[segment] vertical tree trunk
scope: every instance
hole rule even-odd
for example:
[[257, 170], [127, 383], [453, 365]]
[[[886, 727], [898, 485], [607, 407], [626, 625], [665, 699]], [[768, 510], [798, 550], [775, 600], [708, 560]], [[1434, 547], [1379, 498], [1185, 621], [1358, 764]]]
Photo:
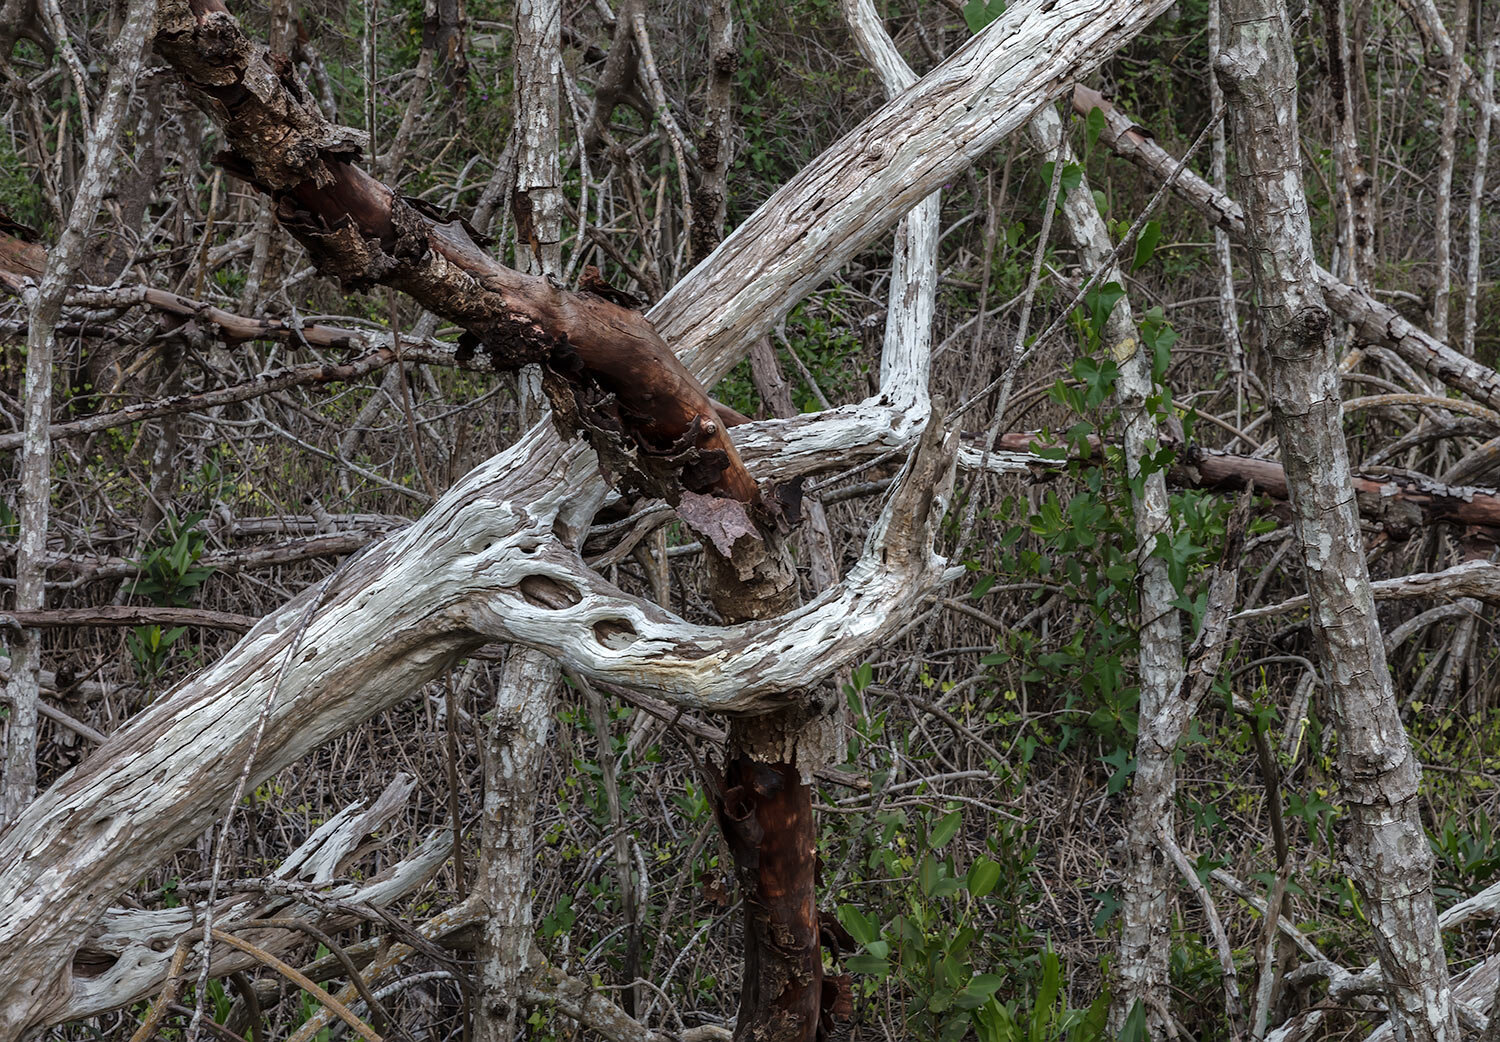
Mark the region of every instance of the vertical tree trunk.
[[[561, 233], [562, 201], [559, 151], [561, 0], [522, 0], [516, 7], [515, 97], [514, 127], [517, 149], [516, 185], [511, 197], [516, 231], [516, 267], [530, 275], [555, 274], [561, 270]], [[539, 420], [543, 396], [540, 367], [534, 364], [523, 367], [518, 374], [518, 424], [523, 430]]]
[[[480, 1015], [476, 1020], [477, 1042], [508, 1042], [515, 1037], [517, 1006], [523, 976], [531, 963], [533, 830], [536, 795], [561, 674], [557, 663], [540, 651], [515, 646], [507, 659], [496, 695], [495, 717], [488, 731], [484, 761], [485, 797], [478, 890], [489, 909], [479, 945]], [[559, 186], [559, 105], [561, 25], [561, 0], [525, 0], [517, 6], [515, 68], [517, 183], [513, 197], [518, 265], [531, 274], [553, 274], [561, 268], [561, 194]], [[517, 373], [518, 412], [522, 429], [531, 425], [543, 411], [540, 367], [533, 363]]]
[[[52, 417], [52, 369], [56, 326], [68, 287], [85, 255], [85, 242], [111, 178], [118, 134], [140, 69], [146, 36], [151, 26], [154, 0], [133, 0], [114, 47], [113, 64], [96, 121], [89, 134], [84, 167], [66, 225], [56, 247], [48, 251], [47, 266], [36, 289], [25, 296], [28, 309], [27, 357], [23, 388], [25, 435], [21, 457], [20, 532], [16, 563], [16, 609], [33, 610], [45, 607], [44, 556], [49, 513], [51, 456], [48, 430]], [[40, 656], [38, 632], [29, 629], [13, 647], [11, 679], [4, 692], [7, 706], [0, 763], [0, 831], [13, 820], [35, 795]]]
[[[895, 408], [908, 410], [914, 418], [927, 412], [932, 324], [935, 312], [937, 249], [941, 211], [941, 191], [933, 191], [899, 222], [896, 228], [880, 377], [880, 388]], [[858, 48], [880, 77], [887, 99], [894, 98], [919, 79], [892, 42], [871, 0], [842, 0], [841, 6]]]
[[710, 254], [721, 239], [727, 211], [727, 174], [732, 157], [733, 123], [732, 119], [734, 75], [739, 66], [739, 56], [736, 46], [736, 31], [731, 0], [714, 0], [709, 17], [710, 72], [701, 134], [697, 137], [700, 183], [693, 193], [693, 223], [689, 239], [689, 264], [695, 264]]
[[1230, 96], [1230, 113], [1266, 342], [1261, 364], [1288, 480], [1295, 534], [1305, 565], [1313, 627], [1333, 694], [1342, 796], [1347, 807], [1343, 848], [1350, 872], [1364, 900], [1385, 977], [1392, 1019], [1403, 1042], [1436, 1042], [1457, 1037], [1454, 1008], [1432, 894], [1432, 859], [1417, 803], [1420, 768], [1402, 726], [1371, 593], [1348, 462], [1328, 311], [1317, 286], [1307, 205], [1300, 175], [1295, 62], [1283, 0], [1225, 0], [1226, 48], [1216, 59]]
[[1342, 262], [1340, 274], [1346, 283], [1363, 290], [1373, 274], [1375, 254], [1373, 204], [1373, 179], [1363, 164], [1356, 128], [1354, 108], [1356, 77], [1363, 78], [1363, 57], [1350, 47], [1348, 30], [1349, 22], [1347, 0], [1322, 0], [1329, 67], [1329, 77], [1334, 105], [1334, 156], [1336, 164]]
[[744, 961], [740, 1003], [734, 1038], [739, 1042], [811, 1042], [818, 1037], [824, 1000], [824, 980], [815, 887], [817, 832], [811, 801], [810, 773], [832, 753], [830, 721], [798, 710], [733, 721], [716, 811], [735, 863], [744, 909]]
[[1433, 278], [1432, 315], [1431, 331], [1434, 337], [1445, 341], [1449, 339], [1449, 318], [1453, 272], [1452, 256], [1453, 178], [1456, 160], [1459, 101], [1465, 75], [1468, 71], [1464, 58], [1468, 32], [1469, 3], [1461, 2], [1456, 5], [1457, 16], [1452, 58], [1448, 65], [1439, 142], [1439, 156], [1434, 212], [1436, 268]]
[[560, 270], [562, 201], [558, 147], [560, 87], [561, 0], [521, 0], [516, 7], [515, 102], [514, 125], [518, 148], [517, 179], [512, 201], [517, 230], [517, 266], [532, 275]]
[[478, 966], [480, 1000], [475, 1025], [476, 1042], [510, 1042], [515, 1038], [518, 1001], [523, 977], [529, 967], [533, 930], [532, 902], [533, 826], [536, 803], [559, 676], [557, 664], [544, 654], [518, 647], [512, 649], [499, 678], [494, 709], [487, 722], [483, 766], [485, 779], [480, 864], [475, 890], [490, 909], [481, 930]]
[[[1116, 396], [1125, 423], [1124, 442], [1139, 560], [1141, 621], [1139, 636], [1140, 723], [1126, 834], [1126, 861], [1112, 1023], [1118, 1028], [1137, 1002], [1143, 1002], [1155, 1029], [1160, 1010], [1169, 1007], [1170, 925], [1168, 899], [1174, 873], [1155, 838], [1159, 829], [1174, 832], [1176, 775], [1175, 750], [1180, 734], [1167, 734], [1157, 722], [1182, 679], [1181, 627], [1165, 559], [1149, 555], [1158, 534], [1171, 534], [1166, 475], [1160, 470], [1141, 478], [1143, 460], [1156, 452], [1163, 438], [1156, 414], [1148, 405], [1154, 389], [1151, 355], [1142, 341], [1127, 297], [1115, 304], [1104, 329], [1105, 348], [1120, 367]], [[1126, 283], [1113, 259], [1114, 247], [1086, 183], [1065, 194], [1061, 216], [1087, 271], [1109, 266], [1101, 280]], [[1028, 126], [1032, 137], [1044, 155], [1056, 155], [1061, 163], [1075, 161], [1064, 140], [1064, 127], [1054, 107], [1044, 107]]]
[[[743, 903], [743, 973], [735, 1042], [810, 1042], [817, 1037], [823, 1003], [823, 970], [815, 891], [817, 831], [811, 803], [811, 774], [837, 757], [838, 730], [827, 706], [804, 702], [805, 695], [784, 710], [731, 720], [722, 776], [716, 780], [715, 810], [734, 861]], [[769, 617], [794, 609], [799, 600], [797, 578], [784, 542], [773, 533], [763, 532], [758, 544], [743, 537], [727, 560], [708, 552], [715, 606], [728, 622]]]

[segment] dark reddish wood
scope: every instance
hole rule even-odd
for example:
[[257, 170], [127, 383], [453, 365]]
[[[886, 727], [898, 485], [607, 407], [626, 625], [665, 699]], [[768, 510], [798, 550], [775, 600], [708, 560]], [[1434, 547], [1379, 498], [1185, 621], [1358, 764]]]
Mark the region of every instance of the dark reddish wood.
[[783, 1042], [811, 1042], [821, 1036], [824, 988], [819, 917], [816, 905], [816, 832], [809, 786], [803, 784], [794, 765], [760, 763], [742, 756], [727, 762], [715, 811], [734, 860], [744, 903], [745, 943], [740, 1010], [735, 1039]]
[[[46, 256], [41, 246], [36, 244], [36, 233], [31, 229], [11, 219], [4, 211], [0, 209], [0, 270], [33, 279], [39, 279], [45, 270]], [[4, 283], [18, 290], [21, 284], [18, 279], [6, 279]]]
[[273, 197], [278, 220], [306, 247], [320, 270], [353, 289], [390, 285], [467, 330], [467, 346], [510, 368], [541, 361], [555, 377], [545, 382], [559, 422], [590, 438], [618, 483], [677, 502], [681, 489], [756, 504], [759, 494], [705, 391], [640, 313], [594, 293], [570, 291], [551, 280], [510, 270], [483, 251], [465, 226], [402, 196], [358, 167], [359, 145], [354, 136], [329, 125], [291, 69], [248, 38], [219, 0], [163, 0], [155, 48], [177, 70], [195, 101], [222, 127], [229, 149], [218, 158], [227, 170]]
[[[1500, 532], [1500, 491], [1493, 488], [1451, 486], [1412, 476], [1357, 474], [1352, 477], [1361, 516], [1383, 523], [1392, 535], [1402, 536], [1431, 523], [1443, 522]], [[1191, 447], [1183, 452], [1168, 476], [1175, 485], [1217, 491], [1238, 491], [1253, 485], [1258, 492], [1285, 502], [1289, 489], [1283, 467], [1275, 461]], [[1023, 452], [1061, 448], [1063, 444], [1034, 432], [1004, 434], [997, 440], [996, 449]], [[1097, 453], [1102, 443], [1097, 437], [1089, 439], [1089, 452]]]

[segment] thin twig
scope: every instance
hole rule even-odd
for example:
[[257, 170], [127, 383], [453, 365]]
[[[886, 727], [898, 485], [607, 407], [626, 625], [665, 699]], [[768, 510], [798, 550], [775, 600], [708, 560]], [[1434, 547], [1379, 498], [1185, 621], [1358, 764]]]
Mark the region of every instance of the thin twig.
[[233, 794], [225, 810], [214, 851], [209, 890], [205, 904], [202, 935], [203, 959], [198, 976], [194, 1013], [187, 1032], [187, 1042], [196, 1042], [202, 1018], [211, 966], [212, 938], [220, 932], [214, 929], [214, 911], [234, 812], [243, 797], [268, 721], [271, 708], [280, 690], [283, 680], [304, 635], [333, 579], [342, 571], [342, 567], [333, 570], [319, 585], [290, 640], [274, 679], [259, 712], [254, 732], [239, 773]]

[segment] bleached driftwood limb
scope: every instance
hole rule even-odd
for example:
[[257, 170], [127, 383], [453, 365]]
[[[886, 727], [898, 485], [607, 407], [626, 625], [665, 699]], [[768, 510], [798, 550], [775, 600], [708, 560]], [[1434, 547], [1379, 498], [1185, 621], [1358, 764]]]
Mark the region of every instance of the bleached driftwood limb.
[[[1160, 0], [1132, 4], [1123, 0], [1024, 0], [1010, 5], [999, 19], [908, 90], [886, 104], [790, 180], [648, 313], [657, 329], [710, 387], [739, 360], [746, 345], [770, 331], [808, 291], [824, 281], [917, 203], [1025, 123], [1041, 107], [1106, 58], [1171, 4]], [[776, 287], [791, 286], [788, 296]]]
[[[937, 190], [926, 197], [896, 226], [880, 375], [880, 390], [899, 408], [915, 415], [926, 413], [937, 274], [937, 251], [942, 194]], [[887, 99], [893, 99], [919, 79], [897, 50], [871, 0], [842, 0], [844, 15], [858, 48], [880, 77]]]
[[[178, 941], [202, 920], [202, 909], [187, 905], [166, 909], [109, 908], [77, 952], [73, 984], [56, 1017], [60, 1021], [93, 1015], [156, 995], [166, 977]], [[345, 808], [286, 858], [275, 877], [318, 887], [319, 896], [329, 901], [382, 908], [404, 898], [426, 883], [452, 854], [452, 835], [446, 830], [432, 834], [415, 851], [366, 883], [326, 886], [336, 869], [359, 843], [401, 809], [415, 784], [410, 778], [398, 775], [370, 808], [357, 803]], [[324, 917], [320, 910], [292, 896], [269, 896], [247, 891], [220, 902], [215, 917], [221, 921], [256, 918], [308, 918], [334, 930], [354, 922], [347, 916]], [[252, 967], [256, 960], [226, 948], [216, 948], [213, 959], [214, 976], [223, 976]], [[298, 935], [281, 931], [251, 935], [262, 948], [275, 952], [298, 940]]]

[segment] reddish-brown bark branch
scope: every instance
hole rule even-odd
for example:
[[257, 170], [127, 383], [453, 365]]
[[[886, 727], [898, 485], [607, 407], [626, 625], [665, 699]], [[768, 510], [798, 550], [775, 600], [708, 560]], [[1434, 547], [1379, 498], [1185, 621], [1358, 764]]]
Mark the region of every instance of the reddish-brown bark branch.
[[46, 256], [42, 247], [36, 244], [33, 230], [10, 219], [4, 211], [0, 209], [0, 270], [15, 272], [32, 279], [39, 279], [46, 267]]
[[[1486, 530], [1492, 539], [1500, 534], [1500, 490], [1484, 487], [1455, 486], [1404, 475], [1353, 474], [1353, 482], [1360, 514], [1368, 520], [1382, 522], [1391, 535], [1404, 535], [1432, 523], [1444, 522]], [[1285, 469], [1276, 461], [1194, 447], [1181, 451], [1168, 477], [1174, 485], [1229, 493], [1251, 487], [1272, 498], [1285, 501], [1289, 495]], [[1038, 434], [1021, 432], [1001, 435], [995, 448], [1015, 452], [1055, 451], [1064, 445]], [[1096, 453], [1106, 444], [1097, 438], [1090, 438], [1089, 452]]]
[[817, 1037], [822, 999], [822, 959], [815, 894], [816, 836], [809, 785], [803, 783], [795, 766], [736, 757], [725, 765], [715, 810], [733, 857], [745, 906], [746, 931], [740, 1017], [755, 1016], [756, 1024], [736, 1024], [736, 1039], [774, 1038], [780, 1042], [811, 1041]]
[[[396, 352], [389, 346], [375, 347], [376, 335], [336, 326], [266, 317], [246, 317], [186, 296], [151, 287], [137, 286], [118, 289], [81, 289], [69, 295], [69, 306], [105, 309], [144, 306], [174, 317], [209, 325], [231, 346], [256, 339], [339, 350], [367, 350], [366, 354], [342, 363], [323, 363], [289, 367], [262, 373], [248, 380], [212, 390], [157, 399], [50, 426], [52, 438], [80, 436], [121, 425], [248, 400], [297, 386], [352, 381], [397, 361]], [[487, 355], [481, 357], [438, 341], [402, 341], [402, 360], [491, 373], [510, 368]], [[36, 270], [32, 264], [46, 264], [42, 248], [6, 232], [5, 222], [0, 217], [0, 285], [19, 292]], [[734, 409], [710, 398], [716, 421], [726, 428], [750, 421]], [[0, 451], [20, 446], [20, 432], [0, 435]]]
[[260, 620], [254, 617], [202, 609], [138, 606], [102, 606], [87, 608], [68, 608], [4, 612], [0, 617], [28, 628], [50, 628], [89, 625], [100, 626], [182, 625], [231, 630], [237, 632], [247, 632]]
[[250, 40], [219, 0], [166, 0], [161, 7], [155, 48], [178, 72], [194, 100], [221, 126], [230, 149], [219, 157], [225, 168], [271, 196], [278, 220], [307, 248], [319, 270], [352, 288], [391, 285], [467, 331], [465, 348], [485, 351], [499, 367], [542, 361], [554, 377], [547, 382], [558, 420], [590, 438], [606, 466], [621, 471], [624, 483], [676, 502], [682, 490], [751, 503], [759, 494], [704, 391], [642, 315], [595, 294], [571, 292], [545, 277], [522, 275], [482, 252], [461, 220], [448, 220], [404, 198], [356, 165], [360, 153], [354, 135], [329, 125], [286, 61]]

